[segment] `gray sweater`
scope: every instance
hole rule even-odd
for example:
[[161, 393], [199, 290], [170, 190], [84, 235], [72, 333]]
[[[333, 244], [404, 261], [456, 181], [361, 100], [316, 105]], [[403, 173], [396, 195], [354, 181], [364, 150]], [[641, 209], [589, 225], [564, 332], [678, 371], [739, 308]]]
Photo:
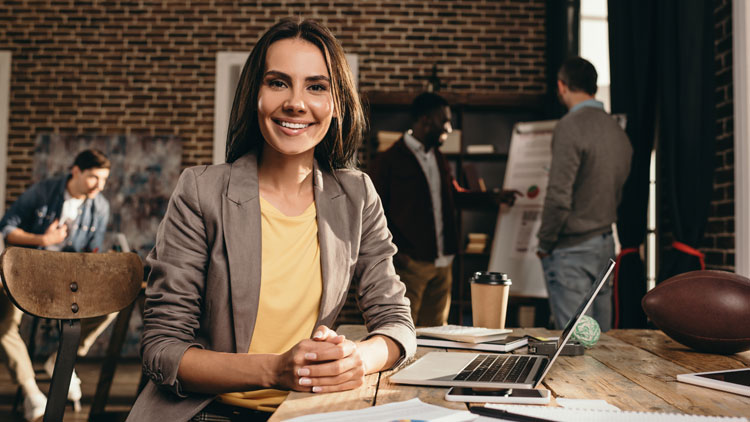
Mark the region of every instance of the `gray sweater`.
[[623, 186], [628, 176], [633, 152], [629, 139], [613, 118], [603, 110], [592, 107], [583, 107], [565, 115], [556, 125], [552, 142], [552, 159], [540, 230], [538, 234], [540, 249], [546, 251], [576, 245], [596, 235], [609, 231], [617, 216], [616, 211], [621, 199]]

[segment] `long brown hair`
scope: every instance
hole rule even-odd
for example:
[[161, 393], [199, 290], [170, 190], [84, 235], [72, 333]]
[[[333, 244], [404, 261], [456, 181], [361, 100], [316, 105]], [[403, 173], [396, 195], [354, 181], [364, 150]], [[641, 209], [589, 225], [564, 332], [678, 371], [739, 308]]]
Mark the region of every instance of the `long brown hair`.
[[231, 163], [248, 152], [260, 153], [264, 142], [259, 126], [257, 114], [258, 96], [266, 66], [265, 60], [268, 48], [276, 41], [292, 38], [298, 38], [309, 42], [321, 50], [331, 79], [331, 88], [334, 105], [338, 117], [333, 117], [329, 129], [324, 138], [315, 148], [314, 155], [320, 166], [327, 170], [351, 167], [354, 165], [355, 155], [367, 129], [367, 123], [358, 93], [342, 47], [330, 31], [322, 25], [312, 20], [298, 20], [286, 18], [271, 27], [259, 40], [253, 49], [243, 68], [235, 95], [229, 122], [226, 150], [226, 162]]

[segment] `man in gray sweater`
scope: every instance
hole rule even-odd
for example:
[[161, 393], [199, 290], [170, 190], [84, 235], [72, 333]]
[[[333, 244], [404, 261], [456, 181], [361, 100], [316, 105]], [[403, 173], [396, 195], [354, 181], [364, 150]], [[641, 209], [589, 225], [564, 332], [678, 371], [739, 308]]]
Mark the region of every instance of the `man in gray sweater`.
[[[557, 85], [559, 98], [569, 111], [556, 125], [552, 141], [552, 159], [540, 230], [538, 234], [539, 244], [537, 255], [541, 258], [547, 285], [551, 310], [557, 327], [560, 330], [575, 312], [598, 275], [609, 259], [615, 257], [612, 224], [616, 219], [623, 186], [629, 174], [632, 150], [628, 137], [611, 116], [604, 111], [602, 103], [595, 100], [597, 72], [591, 63], [578, 56], [565, 61], [558, 73]], [[597, 321], [604, 332], [612, 327], [612, 286], [610, 281], [603, 287], [589, 312]]]

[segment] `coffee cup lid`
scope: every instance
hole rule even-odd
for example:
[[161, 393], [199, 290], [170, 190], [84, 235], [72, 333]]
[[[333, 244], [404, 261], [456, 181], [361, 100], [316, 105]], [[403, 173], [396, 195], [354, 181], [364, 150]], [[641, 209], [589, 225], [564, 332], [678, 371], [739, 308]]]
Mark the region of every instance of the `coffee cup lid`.
[[483, 284], [498, 285], [510, 285], [512, 284], [511, 280], [506, 273], [494, 272], [475, 272], [470, 281], [473, 283]]

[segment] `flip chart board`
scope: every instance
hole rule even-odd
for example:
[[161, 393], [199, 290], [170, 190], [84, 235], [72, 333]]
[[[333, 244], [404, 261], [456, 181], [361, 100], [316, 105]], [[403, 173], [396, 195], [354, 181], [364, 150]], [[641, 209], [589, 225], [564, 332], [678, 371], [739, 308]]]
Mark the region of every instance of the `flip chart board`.
[[557, 120], [532, 122], [519, 122], [514, 126], [504, 180], [503, 189], [520, 191], [525, 196], [516, 198], [515, 206], [502, 205], [499, 210], [490, 256], [489, 271], [506, 272], [512, 280], [510, 295], [515, 296], [546, 298], [547, 292], [540, 260], [536, 255], [538, 240], [536, 236], [540, 226], [544, 199], [546, 194], [551, 156], [551, 144], [552, 134]]

